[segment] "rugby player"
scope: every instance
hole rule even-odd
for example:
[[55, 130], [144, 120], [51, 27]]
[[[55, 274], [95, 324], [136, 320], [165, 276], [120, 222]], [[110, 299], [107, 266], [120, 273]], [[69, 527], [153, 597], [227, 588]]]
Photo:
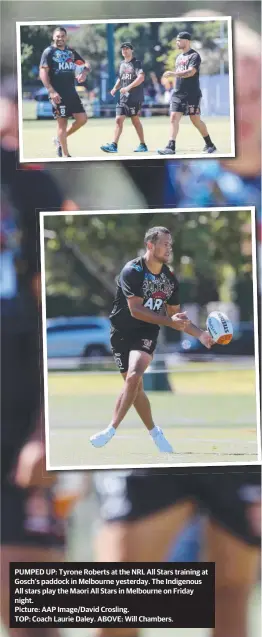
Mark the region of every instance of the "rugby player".
[[[65, 27], [57, 27], [53, 33], [53, 43], [45, 49], [42, 55], [40, 63], [39, 75], [42, 82], [48, 91], [50, 100], [52, 104], [54, 117], [57, 121], [57, 137], [53, 139], [56, 149], [57, 157], [70, 157], [67, 142], [67, 138], [81, 128], [87, 121], [87, 116], [79, 96], [75, 87], [75, 71], [77, 63], [82, 63], [83, 67], [77, 77], [77, 81], [81, 83], [85, 81], [90, 70], [90, 65], [73, 49], [67, 46], [67, 33]], [[74, 117], [74, 121], [67, 130], [69, 117]]]
[[189, 115], [192, 124], [198, 129], [204, 140], [205, 144], [203, 152], [210, 154], [217, 150], [209, 135], [206, 125], [200, 118], [200, 103], [202, 94], [200, 87], [199, 77], [201, 61], [200, 55], [191, 47], [191, 36], [188, 32], [185, 31], [178, 33], [176, 43], [178, 48], [182, 51], [176, 60], [175, 71], [166, 71], [162, 77], [167, 78], [173, 77], [176, 78], [176, 83], [175, 88], [172, 94], [170, 108], [170, 139], [166, 147], [162, 150], [158, 150], [159, 155], [168, 155], [176, 153], [176, 139], [178, 134], [180, 121], [183, 115]]
[[[96, 541], [95, 562], [160, 562], [165, 561], [175, 538], [178, 536], [199, 509], [205, 517], [201, 560], [216, 562], [216, 624], [214, 630], [210, 631], [213, 637], [248, 637], [247, 619], [250, 594], [259, 577], [259, 559], [261, 512], [261, 466], [236, 467], [222, 467], [200, 467], [168, 469], [144, 469], [125, 471], [108, 471], [95, 473], [95, 483], [100, 502], [100, 513], [103, 520], [103, 525]], [[139, 628], [100, 628], [92, 633], [98, 637], [137, 637], [141, 634]]]
[[64, 560], [64, 521], [57, 517], [53, 490], [54, 474], [45, 472], [45, 451], [43, 419], [41, 413], [41, 393], [42, 377], [41, 373], [40, 322], [39, 310], [40, 290], [38, 227], [38, 210], [43, 209], [61, 209], [62, 197], [53, 180], [36, 165], [18, 166], [17, 159], [18, 137], [16, 91], [12, 80], [7, 79], [2, 85], [0, 126], [1, 134], [1, 198], [2, 204], [1, 229], [1, 443], [1, 616], [10, 637], [28, 637], [34, 633], [35, 637], [59, 637], [57, 629], [48, 627], [31, 630], [23, 627], [9, 628], [9, 562], [48, 562]]
[[133, 45], [129, 42], [124, 42], [121, 46], [121, 50], [124, 61], [120, 64], [118, 77], [114, 87], [111, 91], [111, 95], [115, 96], [116, 92], [120, 89], [120, 97], [116, 107], [116, 122], [113, 142], [106, 144], [100, 147], [104, 152], [111, 153], [116, 153], [118, 150], [118, 142], [123, 130], [123, 124], [126, 117], [130, 117], [133, 125], [141, 142], [134, 152], [147, 152], [148, 149], [145, 143], [143, 128], [139, 117], [139, 113], [144, 99], [144, 91], [143, 91], [145, 75], [140, 61], [135, 58], [133, 52]]
[[179, 284], [176, 278], [167, 265], [172, 252], [172, 238], [169, 230], [164, 227], [155, 227], [148, 230], [144, 239], [146, 251], [143, 257], [136, 258], [126, 264], [122, 270], [118, 279], [116, 295], [112, 311], [110, 315], [111, 327], [111, 345], [115, 361], [125, 381], [123, 389], [117, 401], [110, 425], [104, 430], [92, 436], [89, 441], [96, 447], [102, 447], [111, 440], [120, 424], [133, 404], [159, 451], [164, 452], [173, 452], [172, 448], [160, 428], [154, 424], [149, 401], [143, 389], [143, 375], [152, 360], [157, 341], [160, 326], [167, 326], [173, 329], [183, 331], [199, 339], [203, 345], [210, 349], [212, 345], [212, 339], [207, 331], [203, 331], [191, 323], [185, 313], [180, 311], [178, 291]]

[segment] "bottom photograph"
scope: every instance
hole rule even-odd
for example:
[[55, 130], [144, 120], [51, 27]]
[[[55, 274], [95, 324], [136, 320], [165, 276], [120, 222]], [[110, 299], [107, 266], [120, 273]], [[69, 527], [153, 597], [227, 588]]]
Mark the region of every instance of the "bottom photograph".
[[257, 301], [255, 238], [255, 209], [213, 208], [192, 210], [104, 212], [41, 213], [41, 254], [46, 445], [48, 470], [67, 470], [225, 463], [255, 463], [259, 458], [258, 403]]
[[[38, 487], [25, 489], [5, 484], [2, 490], [2, 615], [4, 637], [16, 636], [22, 625], [32, 622], [33, 630], [24, 626], [20, 635], [73, 636], [77, 627], [78, 634], [87, 637], [154, 637], [160, 634], [161, 623], [170, 611], [170, 599], [161, 600], [161, 588], [164, 582], [171, 583], [176, 612], [171, 629], [162, 626], [168, 635], [181, 635], [181, 625], [184, 637], [257, 637], [261, 634], [260, 567], [261, 471], [259, 465], [244, 467], [177, 468], [83, 473], [68, 472], [55, 475], [55, 481], [51, 488]], [[204, 587], [205, 577], [215, 571], [215, 591], [214, 600], [215, 622], [193, 624], [196, 614], [208, 612], [212, 597], [211, 585]], [[135, 603], [138, 592], [140, 614], [130, 616], [130, 625], [125, 625], [124, 616]], [[129, 580], [129, 595], [121, 595], [127, 574], [134, 574]], [[62, 624], [41, 627], [39, 616]], [[122, 622], [121, 628], [109, 624], [116, 615]], [[9, 564], [15, 562], [12, 566], [14, 578], [9, 579]], [[11, 597], [11, 614], [9, 618], [10, 593]], [[153, 627], [147, 627], [147, 622], [153, 623]], [[38, 605], [34, 611], [34, 599]], [[121, 583], [122, 588], [113, 588]], [[194, 599], [200, 599], [199, 606]]]

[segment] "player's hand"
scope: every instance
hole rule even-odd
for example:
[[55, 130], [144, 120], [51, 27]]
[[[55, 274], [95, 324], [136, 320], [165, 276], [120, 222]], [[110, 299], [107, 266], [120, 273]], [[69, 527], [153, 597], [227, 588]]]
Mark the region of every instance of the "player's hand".
[[186, 328], [190, 323], [190, 321], [185, 311], [181, 313], [178, 313], [172, 316], [171, 318], [174, 325], [173, 324], [173, 328], [179, 331], [184, 331]]
[[174, 72], [170, 71], [166, 71], [166, 73], [165, 71], [162, 77], [165, 78], [173, 77], [174, 76]]
[[120, 89], [120, 93], [123, 94], [127, 93], [129, 92], [129, 88], [127, 87], [123, 87]]
[[110, 94], [114, 97], [116, 93], [116, 89], [114, 87], [110, 92]]
[[208, 331], [203, 331], [200, 336], [199, 339], [200, 342], [208, 349], [210, 349], [214, 343], [214, 342]]
[[59, 104], [61, 102], [61, 98], [59, 94], [55, 91], [50, 91], [50, 97], [52, 101], [53, 102], [55, 103], [53, 104]]

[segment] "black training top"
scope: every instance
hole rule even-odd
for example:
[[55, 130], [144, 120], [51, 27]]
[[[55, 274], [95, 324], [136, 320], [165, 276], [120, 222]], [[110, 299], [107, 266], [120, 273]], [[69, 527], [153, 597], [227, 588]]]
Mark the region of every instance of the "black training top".
[[176, 78], [176, 84], [174, 92], [174, 95], [189, 98], [197, 98], [201, 96], [201, 92], [199, 78], [199, 74], [201, 62], [201, 58], [199, 54], [193, 49], [189, 49], [189, 51], [185, 53], [181, 53], [176, 59], [176, 63], [175, 70], [181, 72], [193, 67], [197, 70], [194, 76], [187, 78]]
[[[121, 82], [121, 88], [127, 86], [133, 82], [143, 70], [141, 62], [134, 57], [128, 62], [124, 61], [120, 64], [118, 76]], [[120, 104], [124, 104], [131, 105], [143, 102], [144, 98], [144, 82], [138, 86], [131, 89], [129, 93], [123, 94], [120, 93], [120, 99], [119, 97]]]
[[85, 60], [73, 49], [67, 47], [63, 50], [62, 50], [52, 45], [45, 49], [41, 56], [40, 67], [47, 67], [49, 70], [49, 76], [51, 84], [56, 91], [63, 96], [64, 95], [75, 90], [75, 70], [77, 61], [85, 62]]
[[128, 305], [128, 298], [135, 296], [143, 298], [143, 306], [157, 313], [163, 313], [164, 304], [179, 305], [178, 289], [179, 285], [177, 279], [166, 265], [163, 265], [160, 274], [154, 274], [149, 271], [143, 257], [139, 257], [127, 263], [122, 270], [117, 281], [117, 289], [112, 311], [109, 318], [113, 327], [124, 333], [143, 328], [153, 337], [157, 337], [160, 327], [157, 325], [135, 319], [131, 314]]

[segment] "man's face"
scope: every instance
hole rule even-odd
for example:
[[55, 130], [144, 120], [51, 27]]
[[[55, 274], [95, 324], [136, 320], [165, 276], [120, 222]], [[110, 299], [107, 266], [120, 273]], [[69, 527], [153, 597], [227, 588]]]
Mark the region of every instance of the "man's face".
[[172, 255], [172, 238], [170, 234], [161, 233], [155, 244], [149, 242], [149, 250], [153, 258], [160, 263], [164, 264], [169, 262]]
[[122, 52], [122, 56], [125, 58], [133, 57], [132, 56], [132, 49], [129, 48], [131, 47], [123, 47], [121, 51]]
[[66, 44], [67, 40], [67, 36], [64, 32], [64, 31], [57, 30], [56, 32], [55, 30], [53, 37], [54, 43], [57, 48], [64, 48]]
[[185, 49], [188, 43], [188, 40], [184, 39], [177, 38], [176, 42], [177, 48], [181, 50]]

